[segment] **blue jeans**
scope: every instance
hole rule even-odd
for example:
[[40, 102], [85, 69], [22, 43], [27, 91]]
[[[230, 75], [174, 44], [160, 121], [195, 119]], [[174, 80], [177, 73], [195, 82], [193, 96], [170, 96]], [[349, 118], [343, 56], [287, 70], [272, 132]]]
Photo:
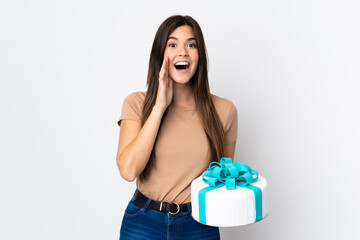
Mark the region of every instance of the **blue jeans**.
[[120, 240], [219, 240], [220, 238], [219, 228], [205, 225], [198, 222], [191, 217], [191, 204], [188, 203], [189, 212], [181, 212], [175, 215], [168, 213], [147, 209], [147, 207], [151, 199], [149, 199], [143, 208], [135, 206], [133, 202], [136, 199], [133, 197], [128, 204], [123, 217], [120, 232]]

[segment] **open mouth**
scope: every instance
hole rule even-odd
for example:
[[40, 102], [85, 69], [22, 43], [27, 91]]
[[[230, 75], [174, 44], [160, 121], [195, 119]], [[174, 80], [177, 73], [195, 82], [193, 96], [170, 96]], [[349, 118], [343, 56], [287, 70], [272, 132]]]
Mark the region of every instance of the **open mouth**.
[[188, 62], [178, 62], [174, 64], [174, 67], [178, 70], [185, 70], [189, 69], [190, 65]]

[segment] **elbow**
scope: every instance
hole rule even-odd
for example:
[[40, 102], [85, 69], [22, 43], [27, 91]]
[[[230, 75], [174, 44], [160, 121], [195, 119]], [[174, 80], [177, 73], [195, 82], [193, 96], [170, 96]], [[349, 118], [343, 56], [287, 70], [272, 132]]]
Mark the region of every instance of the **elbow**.
[[132, 174], [130, 174], [126, 171], [119, 169], [121, 177], [125, 180], [129, 182], [133, 182], [136, 178], [136, 176]]
[[120, 163], [119, 158], [117, 161], [117, 165], [119, 170], [120, 176], [125, 180], [129, 182], [133, 182], [136, 179], [137, 175], [131, 171], [131, 169], [129, 167], [123, 166], [124, 165]]

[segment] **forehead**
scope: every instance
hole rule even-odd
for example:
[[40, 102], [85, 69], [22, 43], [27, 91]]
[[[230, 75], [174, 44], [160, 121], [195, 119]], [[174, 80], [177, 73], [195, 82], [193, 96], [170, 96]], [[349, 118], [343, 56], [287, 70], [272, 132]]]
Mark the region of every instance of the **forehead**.
[[193, 29], [189, 26], [185, 25], [183, 26], [177, 27], [169, 36], [168, 38], [176, 38], [180, 40], [186, 40], [190, 38], [195, 38], [195, 36], [193, 32]]

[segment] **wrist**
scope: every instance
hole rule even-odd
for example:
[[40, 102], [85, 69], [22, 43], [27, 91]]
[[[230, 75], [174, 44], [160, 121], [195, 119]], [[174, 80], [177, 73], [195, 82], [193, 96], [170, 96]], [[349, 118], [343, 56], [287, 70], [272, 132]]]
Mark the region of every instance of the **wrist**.
[[156, 114], [157, 115], [161, 115], [162, 116], [165, 111], [166, 107], [165, 109], [162, 107], [156, 105], [154, 106], [153, 107], [152, 112]]

